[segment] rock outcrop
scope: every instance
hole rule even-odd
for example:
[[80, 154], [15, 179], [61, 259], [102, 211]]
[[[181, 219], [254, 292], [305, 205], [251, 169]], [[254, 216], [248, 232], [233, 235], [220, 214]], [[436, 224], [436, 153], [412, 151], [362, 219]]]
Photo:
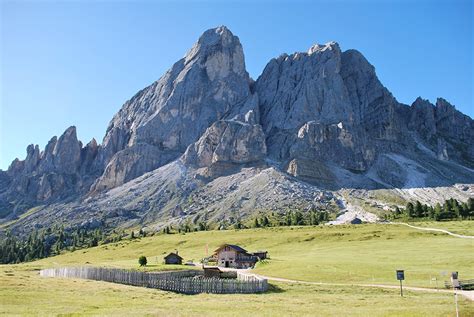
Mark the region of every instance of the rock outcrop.
[[289, 155], [292, 159], [296, 158], [310, 160], [317, 160], [336, 164], [346, 169], [359, 172], [365, 171], [368, 167], [372, 163], [376, 156], [375, 146], [363, 136], [363, 132], [352, 126], [346, 126], [342, 123], [328, 125], [311, 121], [306, 123], [299, 129], [296, 140], [289, 148]]
[[[338, 124], [344, 124], [344, 138], [350, 138], [354, 148], [368, 143], [372, 140], [403, 141], [403, 124], [397, 116], [397, 110], [401, 107], [383, 85], [379, 82], [374, 69], [360, 53], [352, 49], [342, 53], [337, 43], [332, 42], [324, 45], [315, 45], [306, 53], [297, 53], [290, 55], [283, 55], [269, 63], [255, 84], [255, 88], [260, 100], [261, 119], [267, 138], [267, 144], [270, 156], [278, 160], [292, 160], [295, 156], [291, 149], [295, 142], [300, 143], [301, 135], [308, 126], [314, 127], [317, 125], [319, 130], [336, 131]], [[322, 133], [319, 142], [330, 147], [335, 133]], [[372, 157], [375, 144], [368, 144], [368, 148], [356, 148], [366, 158]], [[367, 162], [356, 158], [357, 170], [365, 169]], [[335, 156], [332, 158], [350, 161], [355, 158], [348, 156], [341, 158]], [[359, 131], [353, 134], [348, 130]], [[315, 149], [319, 154], [321, 149]]]
[[91, 189], [94, 193], [113, 188], [144, 174], [144, 173], [163, 165], [176, 157], [177, 153], [168, 151], [162, 151], [157, 147], [144, 143], [139, 143], [120, 151], [115, 154], [107, 165], [103, 173], [94, 184]]
[[53, 137], [42, 152], [37, 145], [28, 145], [26, 160], [14, 160], [7, 171], [3, 172], [4, 182], [0, 191], [1, 206], [8, 206], [9, 212], [16, 211], [21, 212], [28, 208], [37, 204], [47, 203], [60, 200], [67, 200], [78, 196], [87, 193], [92, 182], [90, 175], [88, 175], [89, 169], [97, 153], [97, 145], [94, 139], [85, 147], [78, 141], [75, 127], [69, 127], [59, 138]]
[[472, 168], [474, 167], [474, 123], [472, 119], [456, 110], [454, 106], [442, 98], [438, 98], [435, 106], [428, 101], [419, 97], [410, 108], [411, 116], [408, 125], [411, 130], [416, 131], [418, 136], [430, 150], [434, 152], [439, 159], [446, 160], [450, 159]]
[[[222, 118], [229, 113], [239, 114], [239, 107], [245, 103], [250, 93], [250, 79], [245, 67], [243, 51], [239, 39], [223, 26], [205, 32], [191, 50], [157, 81], [137, 94], [123, 105], [122, 109], [116, 114], [109, 125], [96, 165], [100, 171], [104, 167], [105, 171], [95, 188], [107, 189], [121, 184], [125, 181], [137, 177], [166, 163], [180, 156], [190, 144], [196, 141], [212, 123]], [[147, 163], [123, 163], [128, 158], [135, 159], [139, 157]], [[127, 175], [122, 177], [116, 175]]]
[[236, 166], [260, 162], [264, 160], [266, 153], [265, 136], [260, 125], [256, 124], [251, 124], [238, 121], [221, 120], [216, 122], [210, 127], [205, 132], [198, 141], [188, 147], [183, 157], [183, 162], [188, 165], [198, 167], [206, 167], [205, 175], [213, 177], [224, 175], [226, 169]]
[[312, 159], [301, 159], [297, 158], [290, 161], [287, 167], [286, 172], [289, 174], [298, 178], [312, 183], [313, 182], [327, 184], [329, 185], [333, 183], [335, 177], [324, 161]]

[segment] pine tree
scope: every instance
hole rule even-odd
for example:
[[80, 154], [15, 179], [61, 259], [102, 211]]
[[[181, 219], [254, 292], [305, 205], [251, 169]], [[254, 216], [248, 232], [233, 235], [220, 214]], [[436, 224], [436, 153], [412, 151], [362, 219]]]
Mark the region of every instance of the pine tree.
[[259, 228], [260, 226], [258, 219], [259, 218], [255, 218], [254, 223], [254, 228]]
[[437, 203], [434, 208], [434, 218], [437, 222], [438, 221], [442, 219], [442, 215], [443, 211], [441, 205], [438, 203]]
[[463, 219], [467, 219], [469, 216], [469, 211], [467, 203], [462, 203], [460, 206], [460, 215], [462, 218]]
[[415, 203], [413, 214], [413, 217], [415, 217], [419, 218], [423, 216], [423, 208], [420, 202], [417, 200]]
[[452, 218], [459, 218], [461, 215], [461, 209], [459, 205], [456, 200], [456, 202], [457, 203], [453, 204], [452, 213]]
[[293, 220], [292, 213], [290, 210], [288, 213], [287, 211], [286, 218], [286, 224], [287, 226], [291, 226], [293, 224], [292, 222]]
[[329, 217], [328, 213], [324, 211], [325, 212], [320, 212], [319, 216], [319, 220], [320, 222], [324, 222], [328, 221]]
[[469, 198], [467, 202], [468, 208], [468, 210], [471, 211], [469, 212], [474, 211], [474, 198]]
[[293, 224], [294, 223], [296, 225], [303, 225], [305, 224], [303, 215], [300, 211], [296, 211], [294, 214]]
[[406, 213], [408, 217], [413, 218], [415, 215], [414, 209], [414, 205], [410, 202], [408, 202], [405, 209]]
[[397, 207], [396, 205], [395, 210], [394, 212], [396, 216], [398, 216], [402, 213], [401, 212], [398, 206]]
[[435, 210], [434, 208], [430, 206], [428, 210], [428, 215], [430, 219], [435, 219]]
[[314, 211], [311, 211], [310, 214], [310, 224], [313, 225], [319, 225], [319, 221], [318, 217], [319, 218], [318, 214]]
[[422, 213], [422, 217], [428, 217], [429, 215], [429, 206], [425, 204], [423, 204], [422, 208], [423, 212]]

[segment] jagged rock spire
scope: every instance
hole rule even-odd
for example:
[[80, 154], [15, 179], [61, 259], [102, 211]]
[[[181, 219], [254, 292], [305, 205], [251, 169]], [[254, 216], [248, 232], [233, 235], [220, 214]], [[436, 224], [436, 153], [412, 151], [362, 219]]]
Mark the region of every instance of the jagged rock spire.
[[[176, 63], [156, 82], [141, 91], [130, 100], [126, 102], [122, 108], [114, 117], [107, 130], [97, 164], [106, 170], [94, 187], [94, 190], [110, 188], [158, 167], [176, 158], [183, 153], [189, 145], [197, 140], [211, 124], [242, 104], [250, 94], [250, 80], [245, 68], [243, 50], [238, 37], [234, 36], [226, 27], [222, 26], [206, 31], [183, 58]], [[127, 159], [122, 158], [127, 154]]]

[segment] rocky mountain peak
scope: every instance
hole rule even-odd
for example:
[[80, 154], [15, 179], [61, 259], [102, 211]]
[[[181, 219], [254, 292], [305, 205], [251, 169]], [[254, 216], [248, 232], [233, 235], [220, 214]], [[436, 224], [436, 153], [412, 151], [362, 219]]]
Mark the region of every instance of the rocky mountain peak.
[[32, 172], [36, 167], [40, 159], [40, 153], [39, 146], [37, 145], [30, 144], [27, 148], [27, 156], [25, 160], [25, 170], [28, 172]]
[[86, 146], [87, 147], [94, 149], [97, 149], [98, 148], [98, 144], [95, 138], [92, 138]]
[[[348, 107], [349, 103], [340, 100], [347, 99], [347, 93], [343, 88], [342, 78], [339, 74], [341, 67], [341, 52], [338, 44], [333, 41], [324, 45], [317, 44], [311, 47], [307, 53], [295, 53], [291, 55], [283, 55], [269, 62], [255, 84], [256, 90], [260, 100], [263, 130], [268, 133], [273, 129], [283, 130], [298, 129], [309, 120], [322, 121], [332, 123], [348, 120], [352, 116]], [[330, 86], [333, 88], [325, 90], [326, 86]]]
[[187, 65], [195, 60], [203, 66], [206, 70], [208, 77], [212, 80], [220, 78], [226, 78], [231, 72], [248, 79], [248, 74], [246, 71], [243, 50], [238, 37], [233, 35], [231, 31], [224, 26], [206, 30], [203, 34], [186, 55], [184, 58], [184, 64]]
[[159, 80], [141, 91], [123, 105], [122, 109], [116, 114], [110, 124], [98, 155], [98, 169], [103, 169], [104, 173], [94, 186], [94, 191], [107, 189], [121, 184], [167, 163], [181, 155], [189, 145], [196, 141], [212, 123], [231, 113], [237, 115], [238, 109], [250, 96], [250, 78], [246, 71], [243, 50], [238, 37], [234, 36], [226, 27], [221, 26], [204, 32], [203, 34], [184, 57], [173, 65]]
[[428, 101], [430, 100], [424, 99], [420, 96], [412, 103], [412, 107], [420, 108], [430, 106], [430, 107], [434, 106]]
[[313, 55], [311, 54], [323, 52], [327, 50], [332, 51], [336, 51], [340, 53], [340, 51], [341, 51], [338, 43], [333, 41], [332, 41], [325, 44], [315, 44], [309, 48], [308, 52], [306, 53], [309, 55]]
[[[205, 187], [210, 193], [196, 212], [214, 212], [207, 205], [211, 196], [218, 201], [223, 189], [234, 190], [246, 181], [249, 189], [244, 192], [235, 192], [236, 198], [253, 193], [253, 184], [269, 184], [269, 174], [259, 171], [266, 168], [279, 177], [272, 180], [276, 185], [290, 174], [297, 177], [290, 182], [298, 183], [300, 179], [324, 189], [357, 188], [405, 188], [446, 185], [462, 182], [472, 182], [474, 174], [464, 167], [474, 168], [474, 121], [441, 97], [434, 105], [420, 97], [410, 107], [398, 102], [379, 80], [374, 68], [359, 50], [342, 51], [337, 42], [313, 45], [308, 51], [282, 55], [270, 61], [255, 83], [246, 72], [243, 49], [238, 37], [223, 25], [204, 32], [191, 49], [154, 83], [141, 90], [123, 105], [110, 122], [101, 146], [93, 139], [84, 146], [77, 138], [76, 127], [69, 127], [59, 138], [53, 137], [42, 152], [36, 145], [28, 145], [26, 160], [14, 160], [7, 172], [0, 172], [0, 206], [9, 212], [17, 210], [21, 212], [33, 206], [58, 202], [57, 213], [66, 221], [79, 218], [90, 220], [90, 209], [102, 217], [106, 215], [132, 225], [132, 219], [118, 215], [135, 214], [136, 221], [164, 221], [159, 217]], [[222, 204], [218, 207], [227, 212], [233, 207], [235, 212], [244, 204], [254, 211], [253, 198]], [[283, 208], [295, 200], [292, 193], [290, 198], [281, 200], [275, 208]], [[272, 189], [264, 189], [261, 196], [262, 207], [267, 208], [267, 195]], [[51, 218], [53, 214], [51, 205], [44, 208], [44, 214]]]
[[60, 136], [54, 148], [53, 152], [54, 160], [54, 164], [58, 170], [65, 172], [73, 173], [80, 166], [80, 162], [81, 144], [78, 140], [75, 126], [71, 126]]
[[237, 45], [235, 44], [240, 44], [238, 37], [234, 36], [233, 33], [225, 26], [223, 25], [218, 27], [209, 29], [204, 32], [200, 37], [197, 42], [201, 47], [205, 47], [212, 46], [219, 44], [219, 43], [226, 47]]
[[451, 113], [456, 111], [455, 106], [451, 104], [446, 100], [443, 98], [439, 97], [436, 101], [436, 105], [435, 103], [438, 112], [444, 112], [448, 113], [449, 112]]

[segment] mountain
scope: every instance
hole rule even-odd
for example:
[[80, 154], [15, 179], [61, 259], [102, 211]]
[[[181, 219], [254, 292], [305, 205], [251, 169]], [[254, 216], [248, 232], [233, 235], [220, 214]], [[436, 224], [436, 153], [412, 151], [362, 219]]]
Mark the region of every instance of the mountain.
[[283, 212], [288, 208], [310, 209], [319, 208], [335, 210], [352, 208], [363, 200], [373, 207], [386, 210], [403, 200], [417, 199], [430, 203], [452, 197], [464, 200], [474, 195], [474, 121], [441, 97], [435, 105], [419, 97], [411, 106], [400, 103], [378, 79], [373, 66], [356, 50], [342, 51], [337, 43], [316, 44], [307, 51], [289, 55], [285, 54], [271, 60], [255, 82], [246, 71], [243, 50], [239, 40], [224, 25], [205, 32], [183, 58], [178, 61], [157, 81], [140, 91], [122, 106], [112, 119], [101, 144], [93, 140], [84, 146], [76, 137], [76, 127], [70, 127], [59, 138], [53, 137], [42, 152], [38, 145], [29, 145], [25, 160], [14, 160], [7, 171], [0, 171], [0, 215], [9, 228], [21, 234], [34, 227], [43, 228], [60, 222], [70, 226], [154, 226], [158, 228], [166, 223], [204, 220], [219, 223], [231, 223], [261, 211]]

